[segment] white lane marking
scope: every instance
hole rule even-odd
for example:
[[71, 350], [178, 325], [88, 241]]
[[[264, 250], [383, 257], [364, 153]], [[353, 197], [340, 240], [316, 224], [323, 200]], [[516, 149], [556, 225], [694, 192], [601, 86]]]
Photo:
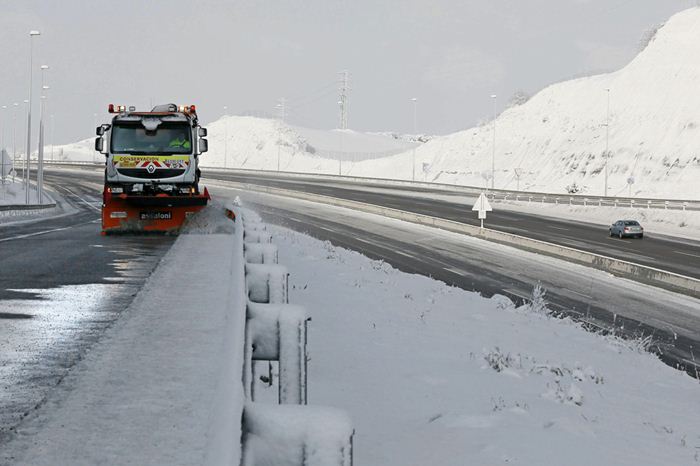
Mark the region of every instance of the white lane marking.
[[675, 252], [679, 254], [695, 257], [696, 257], [700, 258], [700, 255], [699, 255], [688, 253], [682, 252], [677, 250], [673, 252]]
[[452, 267], [443, 267], [444, 270], [450, 272], [454, 273], [458, 275], [462, 275], [466, 272], [463, 270], [458, 268]]
[[555, 229], [557, 230], [568, 231], [571, 229], [567, 228], [560, 227], [554, 226], [549, 226], [549, 228]]
[[98, 206], [92, 205], [98, 203], [98, 201], [92, 201], [92, 203], [88, 201], [74, 192], [67, 188], [63, 187], [60, 188], [68, 192], [72, 195], [76, 197], [82, 202], [89, 207], [101, 212], [101, 207], [96, 207]]
[[[54, 232], [70, 229], [78, 225], [72, 225], [70, 226], [42, 231], [28, 234], [20, 235], [12, 237], [0, 239], [0, 242], [4, 242], [13, 240], [26, 238]], [[81, 223], [80, 225], [85, 224]]]
[[569, 289], [569, 291], [577, 295], [584, 297], [584, 298], [593, 299], [593, 297], [585, 294], [583, 293], [578, 292], [572, 289]]

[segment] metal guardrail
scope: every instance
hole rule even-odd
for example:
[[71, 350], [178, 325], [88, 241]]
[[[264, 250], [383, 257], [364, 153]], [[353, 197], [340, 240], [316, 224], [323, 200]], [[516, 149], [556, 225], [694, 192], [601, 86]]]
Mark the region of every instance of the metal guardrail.
[[[537, 202], [553, 204], [565, 204], [581, 206], [620, 207], [691, 211], [700, 211], [700, 199], [674, 199], [639, 197], [609, 197], [592, 195], [505, 190], [499, 189], [490, 189], [473, 186], [379, 178], [295, 172], [280, 172], [268, 170], [260, 170], [203, 166], [200, 168], [214, 171], [244, 174], [253, 174], [283, 178], [309, 178], [324, 180], [340, 181], [417, 188], [428, 191], [439, 191], [459, 195], [477, 195], [484, 191], [493, 201], [516, 201]], [[60, 165], [93, 167], [103, 165], [103, 163], [82, 162], [51, 162], [47, 164]]]
[[557, 204], [565, 204], [588, 206], [624, 207], [636, 207], [700, 211], [700, 200], [682, 199], [610, 197], [574, 194], [562, 194], [538, 192], [504, 190], [496, 189], [488, 189], [472, 186], [453, 185], [441, 183], [433, 183], [382, 178], [376, 178], [293, 172], [281, 172], [262, 170], [234, 169], [225, 169], [214, 167], [201, 167], [214, 171], [229, 172], [243, 174], [254, 174], [284, 178], [288, 177], [321, 179], [337, 181], [352, 181], [373, 184], [418, 188], [428, 191], [438, 191], [461, 195], [477, 195], [484, 191], [493, 200], [502, 200], [538, 202]]
[[[278, 263], [278, 251], [264, 225], [257, 219], [247, 219], [245, 213], [237, 224], [242, 232], [244, 267], [245, 289], [247, 297], [244, 348], [243, 386], [246, 400], [242, 418], [242, 451], [241, 466], [258, 466], [270, 464], [287, 464], [297, 466], [352, 466], [354, 428], [346, 414], [336, 409], [307, 405], [307, 324], [310, 320], [304, 308], [289, 303], [288, 270]], [[277, 386], [277, 405], [257, 401], [256, 386]], [[261, 375], [256, 368], [260, 365], [269, 367], [267, 375]], [[272, 362], [277, 364], [277, 374], [272, 369]], [[232, 206], [227, 210], [236, 217]]]
[[41, 210], [48, 209], [56, 207], [55, 202], [50, 204], [29, 204], [31, 205], [24, 204], [0, 205], [0, 211], [22, 211]]

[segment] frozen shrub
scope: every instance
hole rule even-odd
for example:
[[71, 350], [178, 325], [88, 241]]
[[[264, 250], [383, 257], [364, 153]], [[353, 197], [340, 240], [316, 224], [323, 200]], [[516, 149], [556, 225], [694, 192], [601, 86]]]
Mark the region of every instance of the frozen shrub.
[[499, 347], [495, 347], [494, 350], [488, 352], [484, 354], [484, 358], [489, 366], [497, 372], [501, 372], [505, 369], [511, 367], [516, 363], [516, 359], [509, 353], [505, 354], [501, 351]]
[[534, 288], [532, 294], [532, 299], [528, 305], [530, 311], [537, 313], [546, 314], [548, 313], [547, 304], [545, 298], [546, 290], [538, 283]]

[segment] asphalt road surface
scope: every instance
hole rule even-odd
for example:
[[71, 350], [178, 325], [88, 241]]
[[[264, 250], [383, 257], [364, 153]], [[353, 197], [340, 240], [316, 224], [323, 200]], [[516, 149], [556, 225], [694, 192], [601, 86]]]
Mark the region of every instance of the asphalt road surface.
[[[564, 219], [559, 220], [526, 213], [497, 209], [488, 213], [488, 227], [498, 230], [640, 264], [695, 278], [700, 279], [700, 242], [691, 240], [671, 238], [658, 235], [649, 234], [642, 240], [628, 238], [622, 239], [609, 237], [607, 227]], [[455, 196], [460, 202], [443, 199], [445, 194], [440, 193], [441, 199], [428, 198], [424, 189], [416, 189], [389, 187], [385, 188], [372, 184], [360, 185], [338, 181], [293, 178], [281, 179], [274, 176], [233, 174], [224, 172], [210, 171], [203, 174], [210, 179], [223, 180], [283, 188], [353, 200], [447, 219], [477, 226], [479, 221], [471, 210], [471, 204], [465, 204], [462, 196]]]
[[67, 179], [47, 172], [45, 181], [62, 195], [65, 209], [73, 212], [63, 216], [27, 221], [12, 225], [0, 225], [0, 382], [0, 446], [24, 416], [42, 403], [50, 389], [60, 383], [66, 373], [130, 303], [144, 281], [173, 242], [173, 238], [148, 236], [136, 237], [100, 236], [99, 212], [101, 201], [101, 187], [99, 182], [88, 182], [86, 177], [77, 176]]

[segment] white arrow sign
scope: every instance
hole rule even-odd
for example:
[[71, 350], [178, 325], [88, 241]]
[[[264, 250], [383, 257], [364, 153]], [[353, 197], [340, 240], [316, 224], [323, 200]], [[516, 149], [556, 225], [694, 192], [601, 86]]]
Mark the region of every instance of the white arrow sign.
[[472, 208], [472, 211], [478, 211], [478, 217], [481, 221], [481, 228], [483, 228], [483, 221], [486, 217], [486, 212], [493, 210], [489, 203], [489, 202], [485, 194], [482, 192]]

